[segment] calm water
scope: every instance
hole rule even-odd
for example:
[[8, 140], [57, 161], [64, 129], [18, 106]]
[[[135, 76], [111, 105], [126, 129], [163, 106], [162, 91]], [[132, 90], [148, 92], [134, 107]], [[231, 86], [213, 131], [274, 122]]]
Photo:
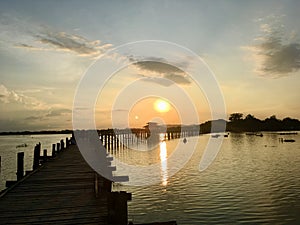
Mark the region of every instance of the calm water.
[[[160, 184], [141, 187], [133, 187], [122, 185], [115, 185], [115, 190], [124, 190], [132, 193], [132, 200], [129, 204], [129, 219], [136, 223], [158, 221], [176, 220], [181, 225], [206, 224], [266, 223], [271, 224], [300, 224], [300, 135], [289, 135], [285, 137], [297, 140], [293, 143], [280, 143], [277, 138], [284, 137], [276, 134], [264, 133], [264, 137], [250, 136], [243, 134], [232, 134], [226, 138], [216, 159], [210, 167], [204, 172], [199, 172], [198, 165], [209, 136], [205, 135], [201, 136], [197, 149], [188, 164], [172, 177], [162, 176]], [[151, 156], [143, 157], [141, 152], [135, 152], [131, 150], [124, 150], [123, 154], [117, 153], [118, 157], [143, 164], [143, 158], [147, 159], [145, 164], [159, 159], [161, 148], [151, 152]], [[176, 141], [166, 141], [167, 151], [174, 146]], [[195, 141], [195, 138], [188, 138], [189, 142]]]
[[[277, 138], [284, 137], [276, 134], [264, 133], [264, 137], [250, 136], [243, 134], [230, 134], [228, 138], [225, 138], [217, 158], [209, 168], [203, 172], [199, 172], [198, 168], [200, 159], [209, 137], [208, 135], [200, 136], [196, 150], [190, 161], [176, 174], [171, 177], [164, 171], [169, 165], [162, 164], [160, 182], [155, 185], [137, 187], [115, 184], [114, 190], [124, 190], [132, 193], [132, 200], [129, 204], [129, 219], [136, 223], [175, 220], [181, 225], [208, 224], [266, 223], [271, 224], [300, 224], [300, 135], [290, 135], [285, 137], [296, 139], [295, 143], [280, 143]], [[16, 152], [25, 151], [25, 169], [30, 170], [32, 166], [33, 148], [36, 143], [42, 142], [42, 149], [51, 149], [51, 144], [57, 142], [61, 139], [65, 139], [66, 135], [34, 135], [30, 136], [0, 136], [0, 153], [2, 157], [0, 190], [4, 188], [5, 180], [16, 180]], [[157, 162], [170, 155], [179, 140], [170, 141], [151, 151], [136, 151], [127, 149], [116, 151], [112, 154], [124, 161], [134, 164], [147, 165]], [[16, 144], [28, 143], [28, 148], [16, 148]], [[187, 148], [190, 143], [196, 142], [196, 138], [188, 138]], [[140, 143], [134, 147], [145, 148], [144, 144]]]
[[[33, 150], [35, 145], [40, 141], [42, 145], [42, 149], [47, 149], [50, 156], [51, 152], [53, 143], [56, 143], [63, 139], [65, 140], [66, 137], [70, 137], [70, 135], [62, 134], [56, 134], [54, 135], [20, 135], [0, 136], [0, 153], [1, 159], [0, 182], [0, 191], [5, 188], [5, 182], [8, 180], [16, 180], [16, 176], [17, 164], [16, 160], [18, 152], [24, 152], [24, 170], [32, 170], [33, 156]], [[23, 143], [27, 143], [27, 147], [20, 147], [18, 148], [15, 146], [25, 144]]]

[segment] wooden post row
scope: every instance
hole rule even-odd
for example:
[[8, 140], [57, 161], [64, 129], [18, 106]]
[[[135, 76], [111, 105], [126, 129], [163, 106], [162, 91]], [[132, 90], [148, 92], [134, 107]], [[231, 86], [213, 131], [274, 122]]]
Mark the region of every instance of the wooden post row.
[[36, 145], [34, 149], [34, 153], [33, 166], [33, 170], [37, 169], [39, 167], [40, 151], [41, 145], [40, 143]]
[[17, 174], [16, 172], [17, 177], [17, 181], [21, 180], [23, 178], [24, 174], [24, 152], [21, 152], [17, 153]]

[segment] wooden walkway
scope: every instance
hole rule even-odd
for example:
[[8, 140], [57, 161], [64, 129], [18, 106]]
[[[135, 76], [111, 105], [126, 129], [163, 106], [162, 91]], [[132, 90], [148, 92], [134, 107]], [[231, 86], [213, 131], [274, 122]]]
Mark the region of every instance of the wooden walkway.
[[[71, 145], [53, 159], [47, 162], [42, 166], [24, 178], [0, 197], [0, 224], [32, 224], [54, 224], [58, 225], [63, 224], [119, 224], [117, 225], [127, 224], [127, 201], [130, 200], [131, 195], [123, 192], [110, 192], [110, 190], [104, 190], [105, 182], [107, 185], [107, 180], [96, 174], [83, 159], [78, 149], [75, 145]], [[96, 179], [99, 186], [94, 184]]]

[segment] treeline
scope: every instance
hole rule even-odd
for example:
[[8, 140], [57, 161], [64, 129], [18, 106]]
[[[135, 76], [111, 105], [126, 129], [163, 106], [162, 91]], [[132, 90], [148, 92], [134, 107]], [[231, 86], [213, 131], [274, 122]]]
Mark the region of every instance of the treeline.
[[0, 135], [34, 135], [51, 134], [70, 134], [74, 131], [70, 130], [64, 130], [58, 131], [49, 130], [45, 131], [25, 131], [9, 132], [0, 132]]
[[229, 118], [229, 122], [227, 122], [227, 126], [226, 130], [228, 131], [237, 132], [247, 132], [268, 131], [295, 131], [300, 130], [300, 121], [297, 119], [293, 119], [289, 117], [287, 117], [281, 120], [277, 119], [275, 115], [269, 117], [263, 120], [254, 117], [253, 115], [249, 114], [244, 117], [242, 113], [232, 113]]

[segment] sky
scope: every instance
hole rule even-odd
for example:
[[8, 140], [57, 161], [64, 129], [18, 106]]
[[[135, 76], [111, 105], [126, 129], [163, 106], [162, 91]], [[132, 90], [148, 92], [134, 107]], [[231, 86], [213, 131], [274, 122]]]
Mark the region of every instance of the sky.
[[[226, 116], [235, 112], [253, 115], [261, 119], [275, 115], [281, 119], [288, 117], [300, 119], [299, 87], [300, 83], [300, 40], [299, 35], [300, 23], [299, 14], [300, 2], [295, 0], [279, 1], [274, 0], [246, 1], [229, 0], [225, 1], [175, 1], [75, 1], [49, 1], [14, 0], [0, 1], [0, 131], [44, 130], [71, 129], [74, 109], [74, 101], [78, 88], [85, 76], [93, 71], [99, 79], [112, 67], [120, 68], [108, 78], [98, 91], [97, 99], [94, 109], [97, 128], [133, 126], [140, 127], [150, 120], [172, 124], [183, 122], [197, 123], [187, 105], [192, 103], [200, 123], [212, 118], [211, 100], [207, 97], [210, 88], [201, 88], [193, 78], [198, 75], [195, 64], [198, 59], [195, 54], [205, 63], [221, 91], [226, 108]], [[130, 49], [143, 40], [157, 40], [166, 43], [160, 48], [154, 48], [147, 42], [143, 42], [143, 47], [133, 55]], [[169, 110], [160, 110], [154, 107], [157, 100], [164, 100], [169, 106]], [[105, 69], [95, 72], [95, 67], [108, 59]], [[193, 57], [185, 57], [179, 49], [187, 49], [193, 53]], [[108, 54], [123, 45], [130, 46], [123, 50]], [[176, 96], [173, 100], [166, 97], [170, 93]], [[184, 99], [184, 94], [188, 95], [188, 100]], [[129, 91], [131, 95], [122, 92]], [[157, 90], [157, 95], [152, 91]]]

